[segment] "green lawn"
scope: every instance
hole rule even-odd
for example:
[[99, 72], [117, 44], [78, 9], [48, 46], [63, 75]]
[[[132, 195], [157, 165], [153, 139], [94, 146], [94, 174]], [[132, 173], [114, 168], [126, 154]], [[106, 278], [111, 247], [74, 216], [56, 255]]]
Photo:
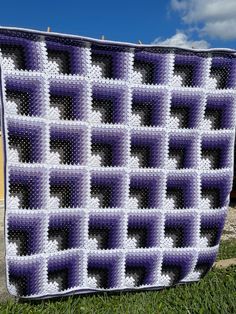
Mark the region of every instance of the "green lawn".
[[236, 239], [230, 239], [232, 240], [223, 241], [221, 242], [219, 251], [218, 255], [217, 260], [220, 260], [227, 259], [235, 257], [236, 259]]
[[[33, 302], [18, 303], [11, 300], [4, 304], [0, 304], [0, 314], [14, 313], [12, 314], [48, 313], [55, 314], [60, 313], [105, 314], [150, 314], [166, 313], [170, 314], [181, 313], [213, 314], [236, 313], [236, 266], [232, 266], [225, 269], [214, 269], [209, 272], [204, 279], [197, 283], [178, 286], [174, 288], [166, 289], [159, 291], [151, 291], [135, 293], [119, 293], [111, 295], [106, 293], [97, 295], [83, 296], [77, 296], [66, 298]], [[236, 240], [232, 241], [225, 241], [221, 243], [218, 259], [224, 259], [236, 257]]]

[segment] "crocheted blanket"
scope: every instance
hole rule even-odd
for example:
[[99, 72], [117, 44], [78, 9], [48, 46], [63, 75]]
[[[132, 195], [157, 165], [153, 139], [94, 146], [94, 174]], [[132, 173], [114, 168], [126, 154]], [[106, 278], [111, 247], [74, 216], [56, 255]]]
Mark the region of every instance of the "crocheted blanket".
[[101, 291], [156, 289], [181, 283], [197, 281], [208, 272], [215, 260], [226, 215], [230, 192], [232, 188], [236, 98], [236, 57], [234, 51], [225, 49], [197, 50], [120, 43], [66, 35], [8, 28], [0, 28], [2, 128], [4, 141], [5, 173], [5, 216], [6, 268], [7, 286], [10, 293], [18, 297], [37, 298]]

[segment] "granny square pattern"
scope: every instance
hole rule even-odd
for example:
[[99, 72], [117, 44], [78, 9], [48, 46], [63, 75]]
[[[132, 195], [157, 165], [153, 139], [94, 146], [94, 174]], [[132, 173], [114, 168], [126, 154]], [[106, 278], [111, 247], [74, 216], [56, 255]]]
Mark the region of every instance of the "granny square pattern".
[[25, 298], [38, 298], [103, 291], [158, 289], [177, 284], [197, 281], [209, 271], [215, 260], [227, 211], [233, 176], [233, 154], [235, 133], [236, 101], [236, 56], [234, 50], [224, 49], [198, 50], [120, 43], [74, 36], [10, 28], [0, 28], [1, 93], [2, 127], [4, 142], [5, 172], [5, 228], [7, 288], [12, 295]]

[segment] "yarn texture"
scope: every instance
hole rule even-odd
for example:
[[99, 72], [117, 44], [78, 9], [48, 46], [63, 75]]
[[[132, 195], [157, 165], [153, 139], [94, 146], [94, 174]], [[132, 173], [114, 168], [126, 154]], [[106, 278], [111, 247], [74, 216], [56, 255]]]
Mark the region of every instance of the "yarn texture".
[[5, 231], [7, 288], [12, 295], [24, 298], [40, 298], [103, 291], [158, 289], [177, 284], [197, 281], [209, 271], [215, 260], [226, 216], [232, 184], [235, 129], [236, 89], [236, 56], [234, 50], [224, 49], [198, 50], [120, 43], [74, 36], [10, 28], [0, 28], [1, 98], [5, 167]]

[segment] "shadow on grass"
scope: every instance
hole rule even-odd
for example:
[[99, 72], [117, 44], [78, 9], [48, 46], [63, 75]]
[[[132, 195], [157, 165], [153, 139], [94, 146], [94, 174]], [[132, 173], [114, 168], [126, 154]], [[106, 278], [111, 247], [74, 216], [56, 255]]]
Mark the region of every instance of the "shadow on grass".
[[[156, 288], [143, 288], [139, 290], [134, 290], [132, 289], [128, 290], [112, 291], [97, 291], [80, 294], [81, 293], [72, 293], [69, 295], [59, 296], [61, 297], [54, 296], [46, 297], [42, 299], [36, 299], [38, 300], [32, 299], [18, 298], [17, 300], [18, 304], [39, 305], [39, 304], [56, 303], [61, 301], [66, 302], [70, 299], [75, 299], [77, 298], [81, 300], [83, 299], [90, 300], [88, 299], [93, 299], [95, 297], [102, 297], [100, 298], [117, 296], [119, 297], [123, 297], [127, 296], [143, 294], [144, 292], [153, 293], [153, 294], [157, 292], [162, 293], [175, 289], [181, 286], [185, 286], [190, 287], [195, 285], [199, 283], [199, 281], [195, 281], [193, 282], [181, 283], [173, 285], [168, 287]], [[202, 280], [207, 274], [200, 279]]]

